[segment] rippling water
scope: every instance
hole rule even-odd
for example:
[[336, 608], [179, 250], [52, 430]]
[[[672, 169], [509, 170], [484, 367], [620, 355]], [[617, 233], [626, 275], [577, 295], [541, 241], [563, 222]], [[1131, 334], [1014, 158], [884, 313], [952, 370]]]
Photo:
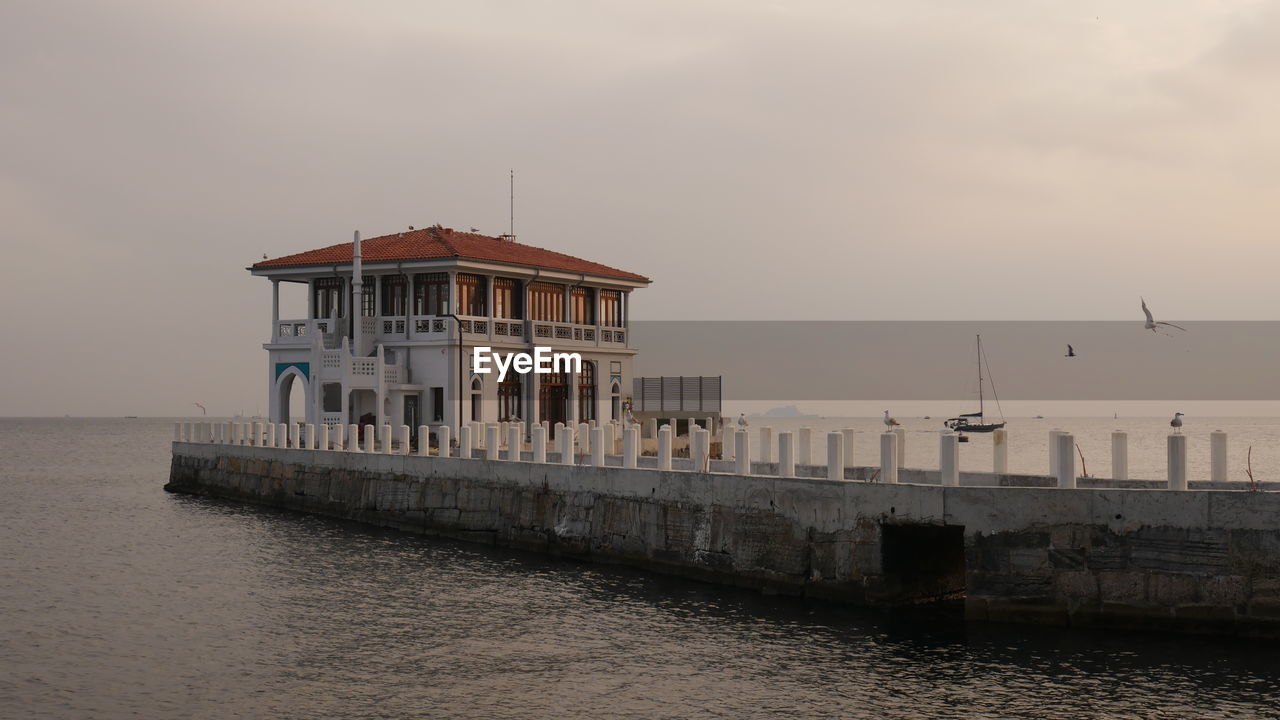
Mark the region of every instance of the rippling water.
[[164, 493], [172, 425], [162, 420], [66, 420], [0, 420], [0, 718], [346, 718], [793, 717], [797, 718], [1030, 717], [1280, 717], [1280, 674], [1275, 643], [965, 624], [949, 617], [882, 615], [705, 585], [604, 566], [578, 564]]

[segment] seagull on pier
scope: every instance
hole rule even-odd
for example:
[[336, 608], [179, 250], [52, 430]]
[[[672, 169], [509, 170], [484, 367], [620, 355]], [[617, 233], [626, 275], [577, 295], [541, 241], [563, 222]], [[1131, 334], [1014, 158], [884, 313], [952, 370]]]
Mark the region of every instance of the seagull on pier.
[[746, 428], [749, 424], [745, 416], [745, 413], [741, 413], [737, 421], [737, 425], [741, 428]]
[[1183, 425], [1182, 418], [1184, 414], [1180, 412], [1176, 412], [1169, 425], [1174, 428], [1176, 432], [1180, 432]]
[[884, 414], [884, 424], [887, 428], [891, 429], [895, 426], [899, 426], [901, 424], [897, 420], [889, 415], [889, 411], [885, 409]]
[[1148, 308], [1144, 299], [1140, 297], [1142, 309], [1145, 315], [1144, 329], [1147, 329], [1157, 333], [1157, 327], [1162, 325], [1172, 327], [1186, 332], [1185, 328], [1172, 323], [1160, 321], [1155, 321], [1151, 312]]
[[1073, 349], [1072, 345], [1068, 344], [1067, 346], [1068, 352], [1064, 357], [1077, 357]]

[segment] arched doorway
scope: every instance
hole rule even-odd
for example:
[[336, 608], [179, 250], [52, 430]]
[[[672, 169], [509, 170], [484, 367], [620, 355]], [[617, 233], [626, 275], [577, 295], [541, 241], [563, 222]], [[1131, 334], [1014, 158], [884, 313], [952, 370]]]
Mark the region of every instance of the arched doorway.
[[568, 377], [563, 373], [548, 373], [542, 375], [539, 384], [539, 421], [544, 421], [554, 425], [559, 422], [567, 422], [568, 417], [569, 385]]
[[297, 367], [289, 367], [280, 373], [276, 383], [276, 402], [277, 416], [274, 422], [283, 423], [296, 423], [309, 421], [309, 397], [307, 379]]
[[622, 420], [621, 394], [619, 382], [614, 381], [611, 387], [611, 420]]
[[520, 375], [515, 373], [509, 373], [506, 379], [498, 383], [498, 422], [518, 421], [523, 419], [521, 399], [522, 393], [522, 379]]
[[482, 383], [481, 378], [477, 377], [472, 379], [470, 396], [471, 414], [471, 420], [474, 422], [483, 422], [482, 409]]

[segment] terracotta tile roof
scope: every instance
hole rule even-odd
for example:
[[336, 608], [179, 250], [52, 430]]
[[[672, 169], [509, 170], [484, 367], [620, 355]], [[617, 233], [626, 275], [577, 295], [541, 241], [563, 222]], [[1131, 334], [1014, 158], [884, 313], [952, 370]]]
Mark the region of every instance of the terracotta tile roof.
[[[436, 226], [362, 240], [362, 260], [368, 262], [431, 259], [436, 258], [461, 258], [545, 268], [646, 282], [651, 282], [646, 277], [568, 255], [493, 237]], [[353, 243], [348, 242], [327, 247], [261, 261], [254, 264], [251, 269], [261, 269], [315, 265], [351, 264]]]

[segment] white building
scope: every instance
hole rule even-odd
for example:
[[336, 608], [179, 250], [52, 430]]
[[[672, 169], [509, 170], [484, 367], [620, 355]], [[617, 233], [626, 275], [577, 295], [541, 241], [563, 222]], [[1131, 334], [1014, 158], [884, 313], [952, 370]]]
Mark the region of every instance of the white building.
[[[630, 291], [649, 285], [649, 278], [566, 255], [497, 238], [435, 226], [361, 241], [357, 232], [355, 241], [259, 262], [248, 270], [273, 281], [272, 335], [267, 343], [270, 420], [277, 423], [304, 421], [289, 417], [291, 392], [305, 393], [305, 423], [398, 425], [445, 424], [457, 429], [462, 423], [513, 420], [561, 422], [620, 419], [632, 380], [633, 348], [628, 327]], [[582, 355], [582, 372], [519, 375], [511, 371], [500, 384], [497, 375], [472, 372], [472, 348], [486, 345], [496, 352], [533, 352], [535, 345]], [[281, 282], [307, 284], [308, 318], [286, 320], [278, 317]]]

